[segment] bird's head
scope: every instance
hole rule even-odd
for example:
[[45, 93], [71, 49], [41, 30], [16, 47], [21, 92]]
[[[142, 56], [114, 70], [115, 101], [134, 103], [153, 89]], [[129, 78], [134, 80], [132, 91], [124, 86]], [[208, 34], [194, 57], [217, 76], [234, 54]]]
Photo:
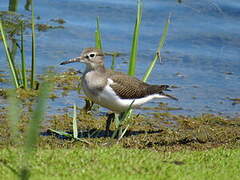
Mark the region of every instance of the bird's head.
[[63, 65], [76, 62], [80, 62], [86, 64], [88, 68], [92, 69], [96, 69], [97, 67], [105, 65], [104, 64], [104, 56], [103, 52], [99, 49], [95, 48], [87, 48], [85, 49], [84, 49], [79, 57], [73, 58], [66, 61], [64, 61], [59, 65]]

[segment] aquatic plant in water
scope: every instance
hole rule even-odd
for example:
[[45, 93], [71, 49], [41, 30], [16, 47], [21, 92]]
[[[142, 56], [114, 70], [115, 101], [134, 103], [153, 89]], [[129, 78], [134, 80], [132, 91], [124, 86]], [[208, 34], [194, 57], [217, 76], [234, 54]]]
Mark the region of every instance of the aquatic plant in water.
[[[26, 72], [26, 61], [25, 57], [24, 38], [24, 30], [25, 24], [24, 26], [24, 21], [22, 20], [17, 24], [15, 29], [12, 31], [5, 31], [5, 27], [4, 25], [6, 24], [4, 20], [0, 19], [0, 30], [3, 44], [9, 66], [11, 72], [13, 85], [17, 88], [22, 88], [27, 89], [28, 87]], [[36, 55], [35, 44], [36, 46], [35, 37], [35, 27], [34, 8], [32, 0], [31, 3], [31, 12], [32, 16], [31, 20], [32, 38], [32, 46], [31, 69], [30, 86], [31, 90], [36, 88], [35, 79], [35, 73]], [[21, 70], [18, 70], [18, 68], [14, 58], [17, 50], [17, 46], [19, 48], [21, 56]], [[14, 36], [16, 31], [19, 30], [20, 32], [21, 39], [19, 40], [21, 41], [20, 46], [17, 42], [13, 36]], [[12, 42], [13, 47], [11, 49], [9, 45], [9, 40], [13, 41]]]

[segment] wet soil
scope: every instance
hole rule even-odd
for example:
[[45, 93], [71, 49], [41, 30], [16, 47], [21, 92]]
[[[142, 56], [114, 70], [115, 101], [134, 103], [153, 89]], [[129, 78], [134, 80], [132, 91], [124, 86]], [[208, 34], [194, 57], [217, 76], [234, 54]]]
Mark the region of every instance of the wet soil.
[[[112, 124], [110, 133], [106, 136], [105, 128], [106, 114], [98, 114], [90, 112], [86, 112], [82, 107], [77, 107], [77, 118], [79, 138], [87, 141], [88, 143], [61, 136], [49, 130], [50, 129], [67, 132], [72, 134], [72, 117], [73, 107], [66, 107], [61, 113], [51, 114], [46, 114], [45, 119], [42, 121], [39, 146], [43, 148], [69, 148], [81, 146], [95, 147], [98, 146], [110, 146], [116, 143], [125, 148], [130, 148], [151, 149], [159, 151], [176, 151], [184, 149], [199, 150], [207, 149], [222, 146], [232, 148], [240, 145], [240, 117], [228, 118], [211, 114], [203, 114], [197, 117], [184, 116], [180, 115], [175, 115], [168, 112], [160, 112], [160, 107], [166, 110], [162, 103], [159, 107], [159, 112], [152, 113], [152, 117], [145, 115], [141, 115], [133, 114], [131, 119], [124, 125], [129, 127], [124, 137], [119, 141], [110, 137], [115, 129], [114, 124]], [[24, 142], [24, 136], [28, 121], [31, 117], [31, 113], [38, 91], [26, 90], [20, 89], [16, 91], [22, 103], [22, 110], [18, 125], [19, 133], [16, 137], [18, 144], [14, 144], [11, 140], [10, 128], [7, 116], [7, 105], [0, 108], [0, 147], [17, 146]], [[55, 83], [55, 90], [50, 95], [49, 99], [61, 98], [54, 93], [61, 90], [63, 96], [67, 96], [69, 91], [80, 89], [79, 84], [80, 77], [77, 71], [71, 69], [67, 72], [58, 74], [52, 79]], [[6, 90], [1, 89], [0, 98], [5, 99], [7, 98]], [[41, 75], [38, 80], [48, 79], [47, 75]]]

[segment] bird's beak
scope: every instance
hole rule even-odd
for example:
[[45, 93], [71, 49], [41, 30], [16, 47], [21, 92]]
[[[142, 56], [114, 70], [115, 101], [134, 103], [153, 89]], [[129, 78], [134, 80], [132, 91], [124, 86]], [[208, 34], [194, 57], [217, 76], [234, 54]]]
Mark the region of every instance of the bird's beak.
[[61, 62], [60, 65], [63, 65], [76, 62], [81, 62], [83, 59], [81, 56], [79, 57], [73, 58], [66, 61]]

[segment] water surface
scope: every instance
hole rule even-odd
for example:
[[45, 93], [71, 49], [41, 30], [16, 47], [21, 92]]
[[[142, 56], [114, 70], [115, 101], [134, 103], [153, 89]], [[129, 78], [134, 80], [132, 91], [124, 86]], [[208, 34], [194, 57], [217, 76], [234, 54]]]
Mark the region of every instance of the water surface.
[[[173, 111], [174, 114], [193, 115], [198, 115], [204, 113], [220, 113], [227, 116], [239, 116], [240, 104], [232, 105], [232, 101], [228, 98], [240, 98], [240, 8], [240, 2], [236, 0], [203, 0], [199, 1], [187, 0], [180, 4], [173, 0], [166, 1], [162, 0], [144, 0], [144, 6], [139, 45], [138, 61], [136, 75], [139, 79], [142, 77], [156, 49], [166, 20], [171, 13], [171, 23], [165, 46], [162, 52], [162, 57], [163, 63], [158, 63], [149, 79], [149, 83], [160, 84], [170, 84], [178, 87], [170, 93], [179, 98], [178, 102], [170, 100], [161, 100], [172, 107], [181, 107], [183, 110]], [[60, 18], [65, 19], [64, 29], [55, 29], [44, 32], [37, 32], [37, 73], [42, 73], [45, 68], [49, 66], [55, 66], [58, 71], [65, 71], [70, 67], [72, 67], [83, 70], [84, 65], [72, 64], [68, 66], [59, 66], [60, 61], [79, 55], [83, 48], [94, 46], [94, 37], [96, 16], [100, 17], [104, 51], [118, 51], [124, 53], [125, 55], [117, 59], [116, 69], [122, 71], [127, 72], [127, 64], [124, 62], [128, 61], [136, 12], [136, 1], [128, 0], [90, 0], [86, 1], [78, 0], [63, 0], [59, 1], [55, 0], [44, 0], [35, 2], [35, 14], [40, 17], [37, 23], [53, 23], [49, 20]], [[61, 98], [50, 104], [56, 107], [65, 107], [72, 104], [78, 96], [74, 91], [70, 96]], [[1, 44], [0, 53], [0, 70], [5, 70], [7, 66], [4, 53]], [[25, 11], [23, 3], [21, 0], [17, 13], [23, 14], [27, 17], [30, 16], [30, 12]], [[0, 1], [0, 10], [7, 10], [8, 3], [4, 1]], [[156, 100], [145, 105], [147, 106], [156, 107], [160, 101]], [[30, 39], [27, 43], [28, 50], [27, 55], [31, 56]], [[106, 66], [110, 67], [111, 61], [109, 57], [106, 57]], [[81, 106], [84, 101], [80, 99], [76, 103]], [[9, 85], [1, 83], [0, 87], [5, 87]], [[150, 111], [144, 111], [139, 110], [138, 112], [145, 113]]]

